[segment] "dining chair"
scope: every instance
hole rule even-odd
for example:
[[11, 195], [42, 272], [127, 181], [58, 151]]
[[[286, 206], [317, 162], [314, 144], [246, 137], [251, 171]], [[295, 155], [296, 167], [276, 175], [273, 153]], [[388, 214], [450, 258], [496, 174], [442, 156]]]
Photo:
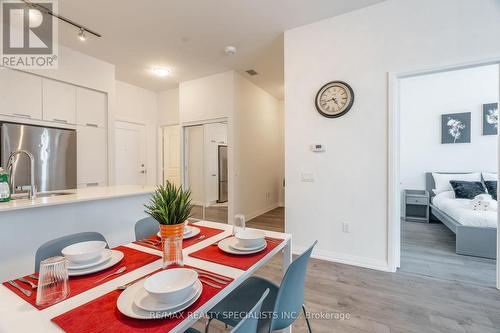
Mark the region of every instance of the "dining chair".
[[67, 246], [75, 243], [89, 241], [102, 241], [106, 242], [106, 248], [108, 248], [107, 242], [104, 236], [97, 232], [81, 232], [83, 233], [78, 233], [64, 236], [51, 240], [41, 245], [37, 250], [35, 256], [35, 272], [39, 271], [40, 262], [45, 259], [51, 257], [61, 255], [61, 250]]
[[135, 237], [136, 241], [144, 239], [153, 235], [157, 234], [159, 230], [159, 224], [154, 218], [150, 217], [146, 217], [137, 221], [135, 225]]
[[224, 315], [232, 312], [237, 313], [249, 308], [255, 301], [256, 295], [260, 295], [263, 290], [269, 289], [269, 295], [265, 300], [262, 307], [262, 313], [266, 314], [259, 320], [257, 332], [262, 333], [268, 333], [287, 328], [292, 324], [303, 310], [309, 333], [313, 333], [311, 328], [304, 303], [304, 294], [307, 265], [312, 251], [317, 242], [316, 240], [310, 247], [290, 264], [279, 287], [269, 280], [259, 277], [252, 276], [246, 280], [215, 306], [207, 313], [208, 318], [206, 325], [205, 333], [207, 333], [211, 320], [216, 319], [230, 326], [234, 327], [240, 324], [237, 317]]
[[[252, 333], [257, 332], [257, 328], [262, 305], [269, 293], [269, 289], [266, 289], [257, 302], [249, 312], [242, 319], [229, 333]], [[201, 333], [201, 332], [193, 328], [191, 328], [183, 333]]]

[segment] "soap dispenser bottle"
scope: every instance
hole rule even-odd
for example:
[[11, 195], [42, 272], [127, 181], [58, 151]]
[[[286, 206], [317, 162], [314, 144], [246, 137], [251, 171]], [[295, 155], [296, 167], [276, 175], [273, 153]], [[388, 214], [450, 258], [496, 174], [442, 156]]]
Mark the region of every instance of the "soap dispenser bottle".
[[10, 189], [9, 184], [9, 175], [4, 169], [0, 167], [0, 202], [6, 202], [10, 201], [11, 197]]

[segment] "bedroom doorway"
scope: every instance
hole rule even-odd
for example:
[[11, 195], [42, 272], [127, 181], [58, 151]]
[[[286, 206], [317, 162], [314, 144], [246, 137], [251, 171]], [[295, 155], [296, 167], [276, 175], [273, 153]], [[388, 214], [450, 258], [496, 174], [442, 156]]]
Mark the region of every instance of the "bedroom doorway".
[[498, 180], [498, 105], [500, 91], [500, 67], [498, 62], [484, 63], [403, 75], [392, 75], [391, 82], [393, 102], [390, 122], [391, 128], [390, 164], [392, 169], [390, 180], [391, 241], [393, 262], [398, 271], [465, 283], [493, 287], [497, 286], [498, 274], [496, 260], [498, 253], [498, 203], [495, 199]]

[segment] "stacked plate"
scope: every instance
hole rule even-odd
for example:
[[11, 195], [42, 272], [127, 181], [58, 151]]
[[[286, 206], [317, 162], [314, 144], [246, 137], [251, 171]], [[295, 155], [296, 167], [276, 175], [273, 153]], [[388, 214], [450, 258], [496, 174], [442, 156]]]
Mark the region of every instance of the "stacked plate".
[[164, 318], [184, 310], [190, 306], [200, 297], [203, 288], [201, 283], [198, 278], [198, 273], [192, 270], [183, 268], [177, 268], [159, 272], [128, 287], [122, 292], [117, 300], [117, 306], [120, 312], [129, 317], [139, 319], [157, 319]]
[[[191, 238], [199, 234], [201, 231], [199, 228], [188, 225], [185, 225], [184, 228], [184, 232], [183, 239], [186, 239]], [[157, 234], [157, 236], [161, 238], [161, 235], [159, 231]]]
[[263, 250], [267, 247], [267, 243], [265, 239], [265, 233], [261, 231], [255, 230], [250, 230], [246, 229], [236, 233], [235, 237], [230, 237], [219, 241], [218, 246], [222, 251], [232, 254], [241, 255], [245, 255], [250, 254], [257, 253]]
[[64, 248], [61, 252], [64, 257], [68, 260], [68, 270], [69, 276], [77, 276], [89, 274], [101, 271], [115, 265], [123, 259], [124, 255], [122, 252], [114, 250], [106, 249], [106, 242], [102, 241], [87, 241], [73, 244]]

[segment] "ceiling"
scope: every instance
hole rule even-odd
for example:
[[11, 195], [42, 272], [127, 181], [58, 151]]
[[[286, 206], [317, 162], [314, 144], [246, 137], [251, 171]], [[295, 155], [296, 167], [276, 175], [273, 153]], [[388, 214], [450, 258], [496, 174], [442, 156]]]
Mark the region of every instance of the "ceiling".
[[[378, 0], [172, 0], [105, 0], [59, 0], [59, 14], [102, 34], [100, 39], [89, 35], [84, 43], [77, 38], [78, 29], [64, 23], [59, 24], [59, 36], [61, 44], [116, 65], [116, 79], [155, 91], [160, 91], [177, 87], [179, 82], [230, 70], [236, 70], [279, 99], [283, 99], [283, 34], [285, 30], [351, 11], [383, 1]], [[163, 66], [173, 69], [172, 74], [167, 77], [155, 77], [150, 70], [155, 66]], [[224, 48], [229, 45], [235, 46], [238, 52], [233, 56], [225, 55]], [[244, 72], [249, 69], [255, 69], [259, 74], [251, 77]]]

